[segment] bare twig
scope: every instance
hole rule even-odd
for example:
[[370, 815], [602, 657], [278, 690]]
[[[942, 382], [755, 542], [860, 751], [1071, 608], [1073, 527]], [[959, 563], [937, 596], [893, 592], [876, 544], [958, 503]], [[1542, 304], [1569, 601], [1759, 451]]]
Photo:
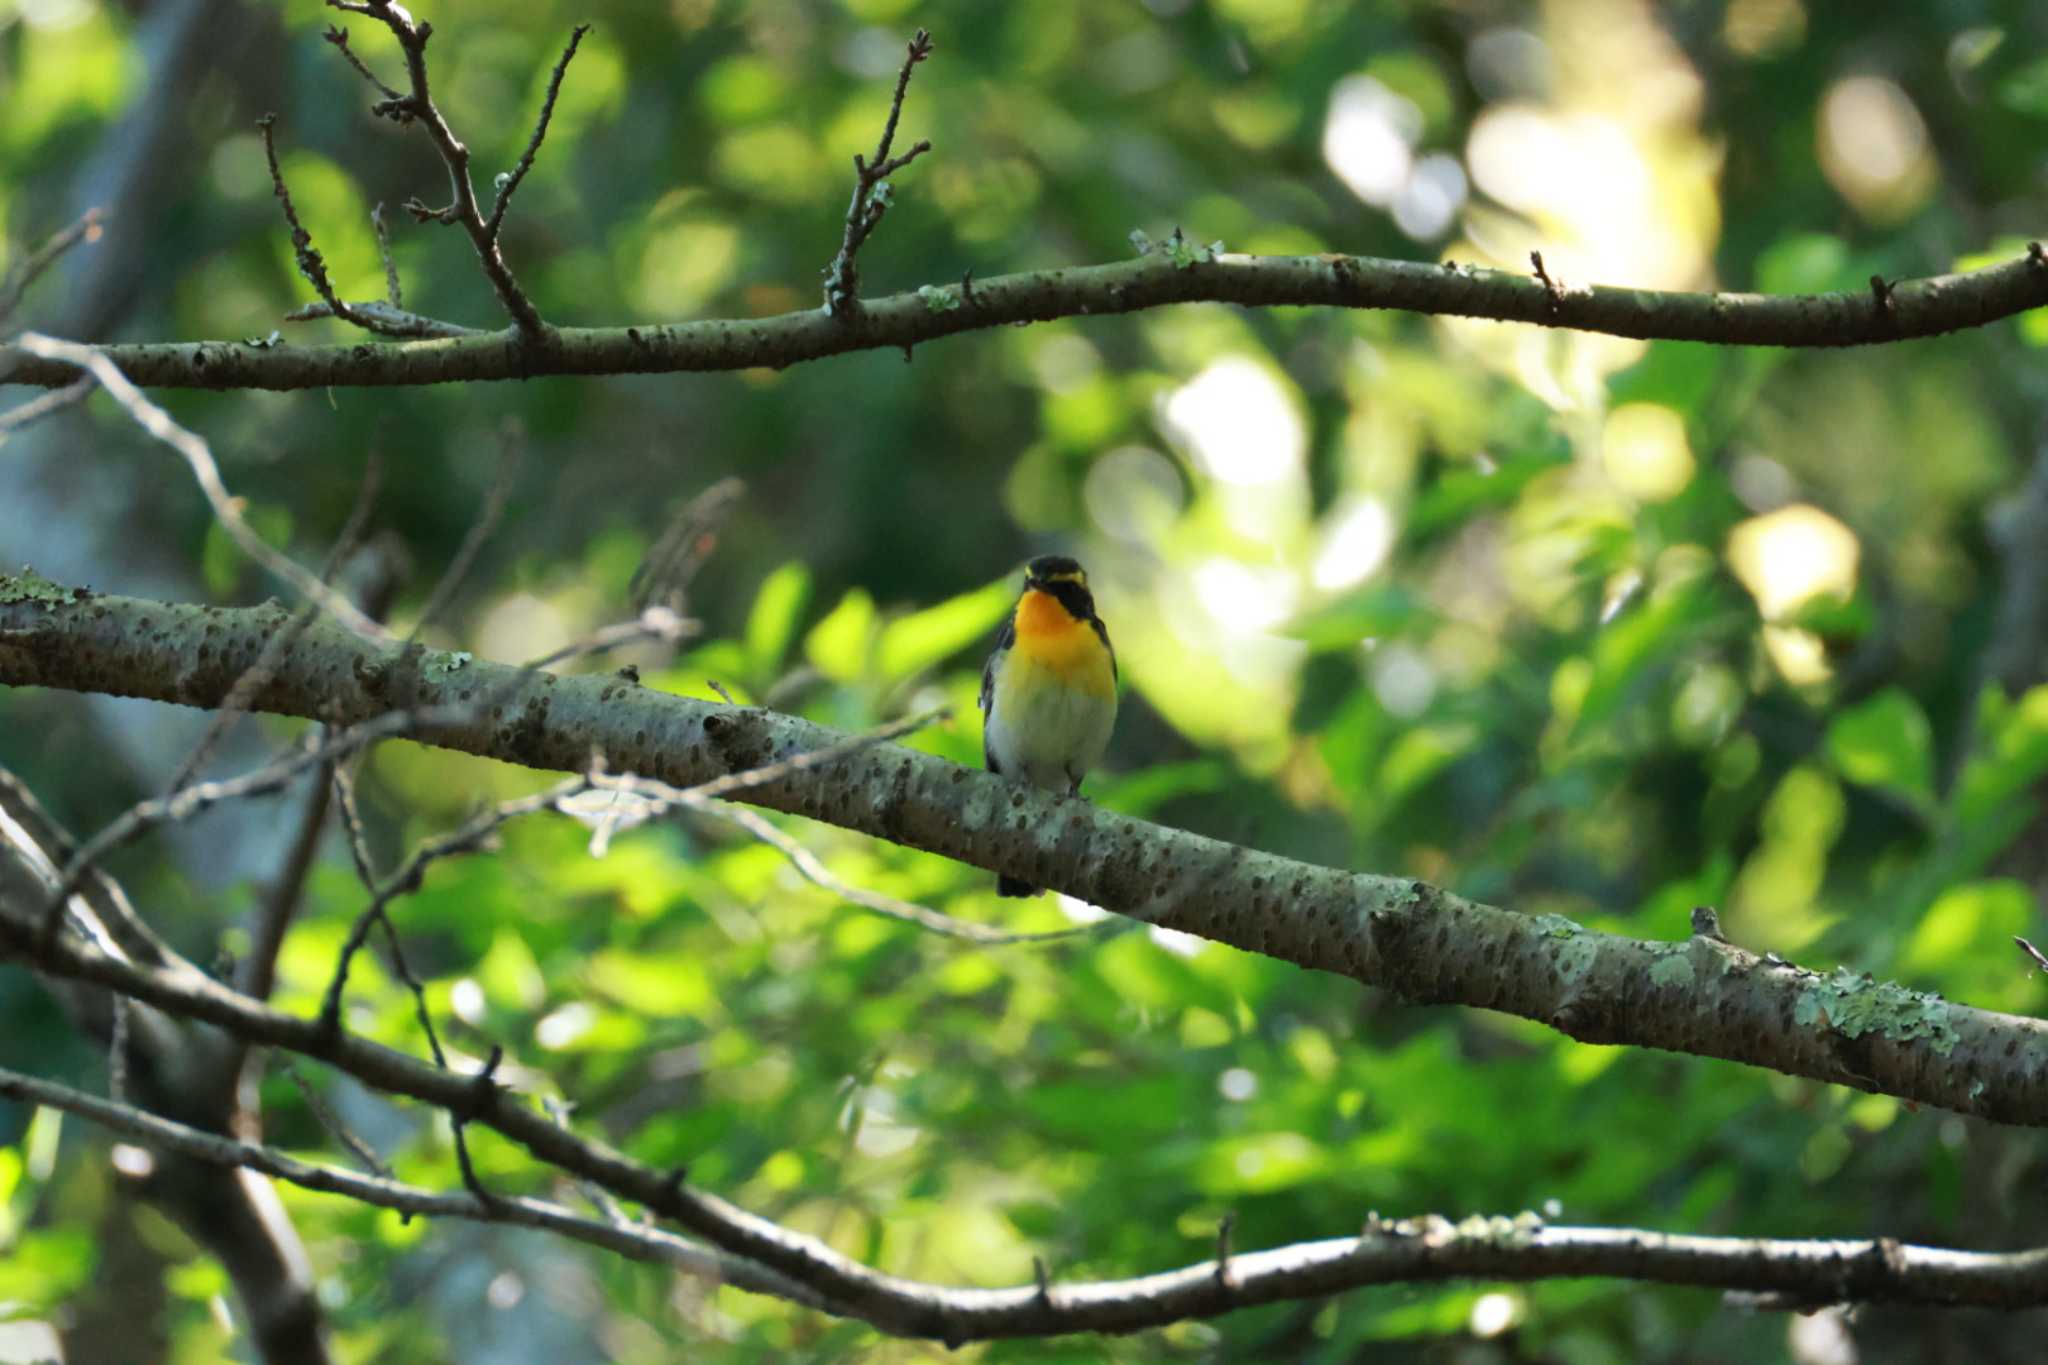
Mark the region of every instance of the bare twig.
[[56, 935], [66, 903], [78, 890], [100, 857], [163, 824], [184, 821], [222, 802], [264, 794], [279, 789], [307, 768], [319, 766], [393, 735], [404, 733], [423, 723], [454, 718], [451, 714], [396, 713], [344, 730], [312, 748], [291, 754], [261, 768], [234, 778], [188, 785], [166, 796], [140, 802], [125, 811], [77, 849], [41, 912], [42, 933], [46, 944]]
[[322, 1128], [343, 1144], [362, 1167], [373, 1175], [387, 1179], [392, 1178], [392, 1172], [368, 1143], [345, 1124], [295, 1066], [287, 1062], [282, 1068], [299, 1091]]
[[86, 376], [65, 387], [51, 390], [0, 414], [0, 445], [4, 445], [14, 433], [49, 415], [82, 401], [98, 386], [91, 376]]
[[384, 204], [380, 201], [371, 211], [370, 218], [386, 277], [386, 301], [392, 310], [403, 313], [402, 287], [391, 245]]
[[[340, 299], [328, 275], [324, 260], [298, 216], [281, 170], [274, 143], [275, 113], [268, 113], [258, 120], [274, 195], [279, 201], [291, 232], [291, 239], [299, 272], [320, 296], [327, 314], [373, 333], [383, 335], [409, 335], [404, 330], [395, 331], [383, 313], [362, 311]], [[385, 262], [390, 281], [395, 284], [387, 243], [383, 242], [379, 242], [386, 247]]]
[[417, 640], [424, 629], [444, 610], [466, 577], [476, 557], [498, 524], [518, 470], [524, 439], [523, 430], [516, 420], [508, 420], [502, 428], [499, 457], [492, 483], [476, 516], [448, 567], [430, 595], [427, 603], [405, 640], [409, 644]]
[[505, 214], [513, 195], [531, 168], [546, 134], [563, 78], [583, 36], [589, 31], [590, 25], [580, 24], [573, 28], [571, 36], [551, 74], [543, 104], [529, 141], [513, 171], [499, 178], [494, 206], [486, 225], [487, 236], [495, 242], [499, 234]]
[[[332, 8], [369, 17], [383, 23], [397, 40], [407, 63], [409, 93], [390, 93], [371, 110], [402, 123], [418, 122], [426, 129], [450, 173], [451, 201], [437, 210], [414, 198], [403, 206], [418, 221], [460, 225], [470, 239], [488, 281], [522, 337], [531, 343], [545, 337], [546, 325], [506, 264], [499, 246], [496, 211], [488, 222], [482, 214], [470, 175], [471, 151], [457, 136], [434, 101], [424, 54], [433, 32], [432, 24], [415, 21], [404, 7], [391, 0], [327, 0]], [[553, 91], [567, 62], [566, 55], [557, 69], [548, 106], [551, 112]], [[536, 152], [545, 118], [532, 143]]]
[[324, 766], [314, 774], [285, 860], [265, 895], [251, 938], [251, 946], [239, 972], [239, 988], [254, 999], [267, 1000], [274, 989], [276, 966], [286, 932], [302, 898], [306, 880], [315, 861], [328, 810], [329, 772]]
[[80, 243], [97, 241], [103, 230], [101, 209], [88, 209], [77, 221], [52, 235], [14, 267], [0, 283], [0, 324], [10, 317], [34, 282], [65, 254]]
[[354, 52], [350, 45], [348, 33], [337, 26], [329, 26], [323, 35], [324, 39], [338, 50], [342, 56], [359, 74], [382, 94], [386, 102], [399, 103], [403, 98], [398, 91], [378, 78]]
[[745, 807], [696, 799], [683, 802], [697, 812], [735, 825], [782, 854], [803, 878], [855, 905], [945, 936], [989, 946], [1052, 941], [1090, 935], [1124, 927], [1114, 920], [1059, 930], [1025, 933], [1006, 932], [950, 916], [930, 908], [851, 885], [830, 871], [817, 855], [759, 813]]
[[228, 493], [206, 441], [174, 422], [164, 410], [153, 403], [98, 349], [26, 332], [18, 343], [30, 353], [74, 365], [89, 372], [147, 433], [168, 445], [186, 460], [221, 526], [248, 556], [309, 600], [316, 602], [348, 629], [373, 638], [384, 638], [382, 628], [314, 575], [263, 540], [243, 518], [238, 500]]
[[929, 33], [920, 27], [909, 41], [905, 60], [899, 74], [885, 127], [871, 160], [855, 154], [856, 183], [846, 215], [841, 248], [825, 272], [824, 293], [827, 312], [841, 317], [859, 308], [859, 280], [856, 256], [891, 204], [892, 190], [886, 178], [931, 149], [929, 140], [921, 139], [902, 155], [891, 158], [890, 151], [913, 69], [930, 55], [933, 45]]
[[382, 1172], [369, 1176], [301, 1161], [268, 1147], [199, 1130], [141, 1110], [8, 1070], [0, 1070], [0, 1094], [17, 1101], [56, 1108], [151, 1145], [219, 1166], [245, 1167], [314, 1191], [335, 1194], [406, 1214], [528, 1226], [550, 1231], [642, 1261], [662, 1264], [713, 1283], [726, 1283], [815, 1308], [828, 1308], [821, 1295], [791, 1278], [676, 1235], [627, 1220], [617, 1223], [583, 1218], [556, 1204], [524, 1197], [493, 1196], [487, 1203], [466, 1194], [445, 1194], [401, 1184]]
[[2027, 939], [2016, 935], [2014, 941], [2027, 957], [2044, 973], [2048, 973], [2048, 958]]
[[678, 510], [637, 567], [628, 588], [636, 609], [658, 604], [678, 613], [686, 612], [688, 587], [716, 548], [723, 527], [746, 490], [739, 478], [724, 478], [700, 491]]
[[[441, 339], [482, 335], [478, 329], [423, 316], [391, 305], [385, 301], [370, 300], [346, 305], [354, 315], [376, 320], [378, 334], [397, 339]], [[306, 321], [336, 316], [325, 302], [316, 300], [284, 314], [284, 321]]]
[[127, 998], [117, 993], [108, 996], [111, 1015], [108, 1051], [109, 1081], [108, 1085], [109, 1097], [117, 1103], [127, 1103], [129, 1092], [128, 1074], [129, 1020], [131, 1004]]
[[694, 636], [701, 627], [699, 622], [681, 617], [665, 606], [646, 606], [636, 618], [603, 627], [584, 638], [564, 645], [521, 666], [530, 671], [545, 669], [568, 660], [584, 657], [648, 640], [658, 640], [673, 644]]
[[444, 1064], [439, 1043], [426, 1011], [423, 988], [406, 965], [387, 909], [393, 901], [418, 889], [428, 866], [441, 859], [477, 850], [502, 825], [520, 816], [551, 808], [558, 800], [588, 788], [588, 778], [573, 778], [548, 790], [492, 806], [453, 832], [422, 842], [391, 876], [378, 879], [364, 839], [361, 820], [357, 813], [352, 778], [339, 767], [334, 774], [339, 808], [359, 877], [372, 897], [357, 917], [337, 957], [336, 965], [325, 993], [320, 1018], [324, 1028], [336, 1029], [351, 962], [377, 924], [383, 924], [398, 976], [414, 991], [432, 1052]]

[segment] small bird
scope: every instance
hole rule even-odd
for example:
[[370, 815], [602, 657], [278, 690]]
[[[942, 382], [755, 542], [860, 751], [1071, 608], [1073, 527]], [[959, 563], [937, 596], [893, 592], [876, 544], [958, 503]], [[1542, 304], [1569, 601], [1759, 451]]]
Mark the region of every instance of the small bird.
[[[1117, 666], [1107, 630], [1096, 613], [1084, 570], [1072, 557], [1045, 555], [1028, 563], [1023, 591], [983, 671], [979, 703], [985, 718], [984, 750], [987, 769], [1046, 788], [1077, 795], [1084, 775], [1103, 755], [1113, 728], [1117, 706]], [[1043, 888], [1001, 875], [996, 888], [1002, 896], [1038, 896]]]

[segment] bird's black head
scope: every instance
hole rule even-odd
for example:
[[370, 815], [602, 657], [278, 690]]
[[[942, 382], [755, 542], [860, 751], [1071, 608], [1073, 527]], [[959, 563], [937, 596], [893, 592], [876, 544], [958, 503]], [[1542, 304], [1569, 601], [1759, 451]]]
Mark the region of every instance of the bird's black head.
[[1086, 574], [1076, 560], [1068, 556], [1048, 555], [1038, 557], [1030, 561], [1026, 570], [1026, 586], [1047, 588], [1056, 583], [1073, 583], [1085, 588], [1087, 584]]
[[1085, 572], [1075, 559], [1066, 556], [1050, 555], [1032, 559], [1026, 567], [1025, 588], [1045, 593], [1057, 599], [1076, 620], [1086, 621], [1094, 619], [1095, 611]]

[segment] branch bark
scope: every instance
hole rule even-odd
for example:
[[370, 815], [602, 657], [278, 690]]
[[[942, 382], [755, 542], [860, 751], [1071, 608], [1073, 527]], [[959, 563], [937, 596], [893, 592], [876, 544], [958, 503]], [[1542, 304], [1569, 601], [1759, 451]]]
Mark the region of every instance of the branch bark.
[[[316, 346], [260, 346], [234, 341], [110, 345], [98, 348], [137, 385], [221, 390], [414, 385], [548, 376], [727, 371], [788, 365], [871, 349], [904, 349], [951, 335], [1003, 326], [1199, 302], [1397, 310], [1535, 324], [1637, 338], [1791, 347], [1835, 347], [1901, 341], [1982, 326], [2048, 303], [2048, 258], [2027, 256], [1976, 271], [1897, 282], [1880, 307], [1868, 291], [1801, 295], [1656, 291], [1602, 286], [1559, 288], [1532, 277], [1486, 269], [1340, 255], [1273, 257], [1227, 254], [1180, 263], [1157, 253], [1126, 262], [975, 279], [970, 296], [957, 282], [867, 301], [844, 317], [816, 309], [770, 317], [604, 328], [515, 329], [425, 340]], [[77, 379], [74, 367], [0, 344], [0, 383], [60, 387]]]
[[[747, 790], [745, 799], [1051, 886], [1110, 910], [1429, 1002], [1490, 1008], [1541, 1022], [1585, 1042], [1630, 1044], [1727, 1059], [2011, 1123], [2048, 1127], [2048, 1073], [2037, 1065], [2048, 1023], [1971, 1008], [1843, 971], [1824, 976], [1699, 934], [1684, 942], [1656, 942], [1590, 931], [1554, 915], [1532, 916], [1472, 902], [1421, 881], [1323, 868], [1137, 820], [896, 746], [857, 749]], [[321, 623], [312, 626], [251, 702], [252, 709], [345, 725], [396, 712], [420, 717], [414, 738], [535, 768], [582, 772], [599, 751], [610, 768], [687, 786], [847, 743], [849, 737], [793, 717], [648, 691], [627, 678], [538, 675], [464, 656], [368, 641]], [[50, 686], [215, 707], [250, 667], [287, 613], [279, 606], [227, 610], [104, 596], [19, 574], [0, 577], [0, 684]]]

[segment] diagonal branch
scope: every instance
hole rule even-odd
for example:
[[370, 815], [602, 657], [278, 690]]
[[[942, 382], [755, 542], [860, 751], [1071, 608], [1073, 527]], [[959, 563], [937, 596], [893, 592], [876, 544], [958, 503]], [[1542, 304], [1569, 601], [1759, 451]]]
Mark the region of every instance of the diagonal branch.
[[[461, 226], [473, 245], [484, 273], [513, 322], [520, 341], [530, 344], [548, 335], [546, 325], [514, 277], [499, 248], [499, 230], [510, 193], [529, 168], [545, 132], [562, 76], [586, 28], [578, 26], [551, 79], [548, 96], [533, 136], [517, 170], [499, 187], [498, 202], [487, 221], [479, 204], [470, 173], [471, 151], [458, 137], [433, 99], [425, 51], [433, 32], [432, 24], [416, 21], [396, 0], [327, 0], [330, 7], [372, 18], [384, 24], [396, 38], [406, 61], [409, 93], [392, 93], [372, 107], [372, 112], [405, 123], [417, 122], [425, 128], [449, 171], [452, 200], [436, 210], [415, 199], [403, 206], [417, 219]], [[364, 76], [388, 91], [356, 58], [345, 42], [328, 37]]]
[[103, 215], [98, 208], [88, 210], [75, 222], [53, 234], [0, 279], [0, 322], [4, 322], [12, 314], [34, 282], [65, 254], [82, 242], [96, 242], [102, 234]]
[[497, 1196], [485, 1202], [469, 1194], [440, 1193], [401, 1183], [382, 1174], [365, 1175], [302, 1161], [269, 1147], [199, 1130], [123, 1103], [104, 1100], [68, 1087], [0, 1068], [0, 1097], [55, 1108], [168, 1151], [218, 1166], [252, 1169], [310, 1190], [341, 1195], [410, 1215], [425, 1215], [540, 1228], [638, 1260], [659, 1263], [715, 1283], [727, 1283], [815, 1308], [827, 1306], [816, 1292], [775, 1272], [650, 1226], [588, 1219], [545, 1200]]
[[[1978, 270], [1896, 282], [1889, 314], [1873, 309], [1869, 292], [1795, 295], [1661, 291], [1605, 286], [1575, 287], [1557, 299], [1529, 274], [1348, 255], [1262, 256], [1226, 253], [1182, 266], [1156, 252], [1128, 261], [974, 279], [970, 295], [953, 281], [862, 303], [858, 328], [817, 308], [768, 317], [638, 326], [551, 329], [543, 353], [502, 332], [407, 343], [259, 347], [224, 341], [108, 345], [98, 349], [140, 385], [223, 390], [412, 385], [549, 376], [722, 372], [791, 365], [870, 350], [897, 350], [962, 333], [1054, 320], [1126, 313], [1195, 302], [1390, 310], [1496, 320], [1635, 338], [1781, 347], [1839, 347], [1896, 342], [1978, 328], [2048, 304], [2048, 266], [2024, 255]], [[0, 383], [59, 387], [77, 378], [73, 369], [0, 343]]]
[[531, 168], [546, 134], [565, 73], [589, 27], [586, 23], [574, 27], [564, 51], [553, 69], [541, 109], [529, 141], [513, 171], [499, 178], [494, 206], [486, 225], [487, 234], [493, 242], [497, 239], [512, 197]]
[[[537, 675], [436, 650], [395, 651], [316, 623], [257, 703], [263, 710], [348, 724], [386, 713], [393, 697], [440, 710], [412, 732], [423, 741], [527, 766], [584, 772], [595, 750], [613, 767], [679, 786], [719, 783], [785, 761], [793, 768], [774, 782], [749, 778], [745, 799], [1056, 888], [1106, 909], [1433, 1003], [1457, 1003], [1518, 1014], [1584, 1041], [1631, 1044], [1732, 1060], [2007, 1122], [2048, 1127], [2048, 1076], [2034, 1062], [2048, 1042], [2046, 1022], [1975, 1009], [1843, 971], [1823, 975], [1698, 934], [1682, 942], [1644, 941], [1472, 902], [1417, 880], [1328, 869], [1141, 821], [896, 746], [878, 745], [795, 770], [796, 760], [851, 738], [794, 717], [649, 691], [614, 676]], [[27, 576], [0, 575], [0, 684], [42, 685], [215, 706], [273, 629], [279, 610], [202, 608], [91, 594]], [[496, 720], [461, 699], [490, 695]]]
[[886, 178], [932, 148], [929, 140], [919, 140], [904, 154], [891, 158], [890, 151], [914, 67], [930, 56], [933, 46], [929, 33], [920, 27], [907, 44], [907, 54], [898, 77], [886, 123], [872, 159], [854, 155], [855, 185], [846, 215], [841, 248], [825, 272], [824, 294], [827, 313], [835, 317], [845, 316], [859, 308], [859, 280], [855, 257], [892, 203], [891, 187]]
[[[276, 114], [269, 112], [257, 121], [261, 134], [274, 196], [279, 202], [288, 225], [298, 270], [320, 297], [328, 315], [375, 334], [397, 337], [416, 336], [416, 332], [381, 310], [365, 311], [345, 302], [339, 298], [327, 272], [324, 260], [298, 216], [276, 154], [274, 134]], [[387, 242], [386, 259], [388, 270], [389, 259]]]
[[169, 446], [185, 460], [222, 528], [252, 560], [321, 607], [349, 629], [374, 638], [384, 636], [383, 628], [316, 576], [267, 543], [244, 519], [239, 500], [229, 494], [207, 442], [176, 423], [165, 411], [146, 398], [109, 359], [94, 348], [27, 332], [18, 343], [30, 353], [90, 374], [146, 433]]

